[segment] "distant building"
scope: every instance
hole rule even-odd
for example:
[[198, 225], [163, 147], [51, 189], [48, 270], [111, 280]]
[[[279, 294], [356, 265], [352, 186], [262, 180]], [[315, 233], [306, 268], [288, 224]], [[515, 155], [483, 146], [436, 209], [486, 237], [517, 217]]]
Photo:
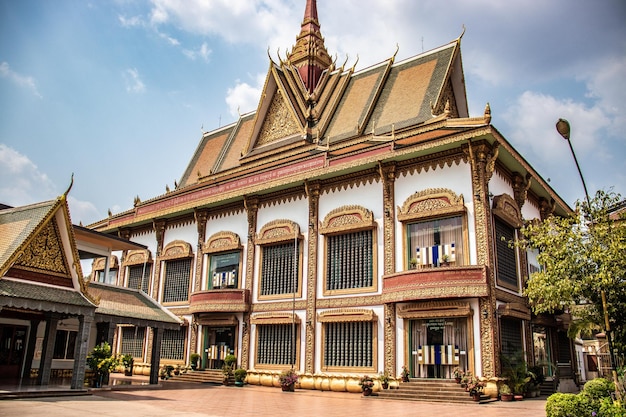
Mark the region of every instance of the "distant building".
[[[397, 63], [394, 56], [379, 64], [359, 71], [333, 60], [325, 48], [314, 0], [308, 0], [300, 33], [293, 49], [277, 62], [271, 61], [257, 111], [241, 116], [236, 123], [205, 133], [175, 189], [144, 202], [137, 199], [133, 208], [97, 222], [89, 227], [143, 244], [147, 250], [118, 251], [106, 274], [104, 261], [95, 262], [92, 279], [142, 289], [188, 325], [179, 331], [165, 331], [161, 356], [164, 363], [185, 364], [193, 351], [202, 354], [202, 367], [219, 369], [226, 353], [233, 353], [254, 381], [256, 376], [293, 367], [300, 373], [339, 375], [387, 372], [397, 376], [406, 365], [414, 378], [450, 378], [453, 368], [460, 367], [481, 376], [501, 375], [500, 355], [525, 350], [528, 362], [541, 365], [548, 376], [556, 374], [556, 366], [574, 368], [571, 345], [561, 321], [554, 317], [534, 318], [521, 291], [530, 272], [539, 268], [535, 254], [509, 246], [524, 221], [572, 213], [567, 204], [492, 125], [489, 105], [481, 117], [469, 117], [461, 55], [461, 39]], [[151, 335], [142, 329], [119, 328], [116, 341], [148, 349]]]

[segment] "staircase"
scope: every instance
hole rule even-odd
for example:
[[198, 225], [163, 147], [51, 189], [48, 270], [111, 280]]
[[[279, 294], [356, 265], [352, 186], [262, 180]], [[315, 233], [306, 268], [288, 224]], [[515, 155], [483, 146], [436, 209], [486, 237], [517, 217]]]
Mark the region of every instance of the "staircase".
[[540, 395], [543, 396], [549, 396], [557, 391], [558, 383], [556, 380], [545, 380], [540, 386]]
[[185, 373], [173, 376], [167, 381], [182, 382], [199, 383], [203, 383], [222, 384], [224, 376], [221, 370], [193, 370]]
[[[474, 402], [462, 386], [453, 380], [445, 379], [425, 379], [411, 378], [409, 382], [400, 383], [399, 389], [388, 389], [377, 392], [375, 398], [379, 398], [397, 400], [422, 401], [444, 402], [455, 403], [465, 403]], [[490, 399], [488, 396], [482, 396], [481, 401]]]

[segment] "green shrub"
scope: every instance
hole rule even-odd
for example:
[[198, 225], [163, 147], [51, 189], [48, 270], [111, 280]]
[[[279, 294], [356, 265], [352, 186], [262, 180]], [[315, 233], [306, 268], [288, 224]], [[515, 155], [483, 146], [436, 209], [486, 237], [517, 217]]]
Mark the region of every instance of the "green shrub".
[[565, 393], [555, 393], [548, 397], [546, 404], [546, 417], [583, 417], [591, 416], [594, 410], [588, 397], [575, 394]]
[[615, 387], [614, 383], [604, 378], [596, 378], [585, 383], [582, 393], [586, 396], [593, 401], [599, 401], [604, 398], [611, 398], [611, 392], [615, 392]]
[[624, 408], [624, 403], [614, 402], [609, 398], [603, 398], [600, 402], [600, 406], [599, 411], [597, 414], [598, 417], [626, 417], [626, 408]]

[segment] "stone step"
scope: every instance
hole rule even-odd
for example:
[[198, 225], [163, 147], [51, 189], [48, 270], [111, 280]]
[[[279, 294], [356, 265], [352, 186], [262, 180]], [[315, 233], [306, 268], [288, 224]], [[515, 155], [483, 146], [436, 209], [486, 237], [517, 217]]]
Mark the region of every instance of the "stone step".
[[219, 384], [223, 384], [223, 374], [221, 370], [199, 370], [193, 371], [193, 370], [187, 372], [183, 374], [173, 376], [167, 381], [180, 382], [210, 383]]
[[[419, 379], [413, 378], [408, 382], [401, 383], [398, 389], [391, 389], [379, 391], [374, 397], [378, 398], [398, 400], [419, 401], [447, 402], [462, 403], [474, 402], [473, 400], [461, 385], [452, 380], [439, 380]], [[487, 396], [480, 400], [488, 400]]]

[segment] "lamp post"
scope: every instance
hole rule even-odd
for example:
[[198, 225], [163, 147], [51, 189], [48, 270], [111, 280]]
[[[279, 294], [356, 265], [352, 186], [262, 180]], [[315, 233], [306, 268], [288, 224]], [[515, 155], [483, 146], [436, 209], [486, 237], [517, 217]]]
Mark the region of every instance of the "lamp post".
[[[556, 129], [558, 132], [568, 143], [580, 177], [583, 186], [591, 220], [591, 224], [593, 227], [594, 220], [591, 211], [591, 207], [589, 195], [583, 175], [571, 142], [570, 137], [571, 130], [569, 122], [565, 119], [559, 118], [556, 124]], [[615, 365], [615, 360], [610, 329], [609, 317], [607, 308], [605, 291], [601, 289], [601, 297], [605, 330], [608, 344], [609, 352], [610, 366], [616, 389], [616, 395], [619, 400], [618, 380]]]

